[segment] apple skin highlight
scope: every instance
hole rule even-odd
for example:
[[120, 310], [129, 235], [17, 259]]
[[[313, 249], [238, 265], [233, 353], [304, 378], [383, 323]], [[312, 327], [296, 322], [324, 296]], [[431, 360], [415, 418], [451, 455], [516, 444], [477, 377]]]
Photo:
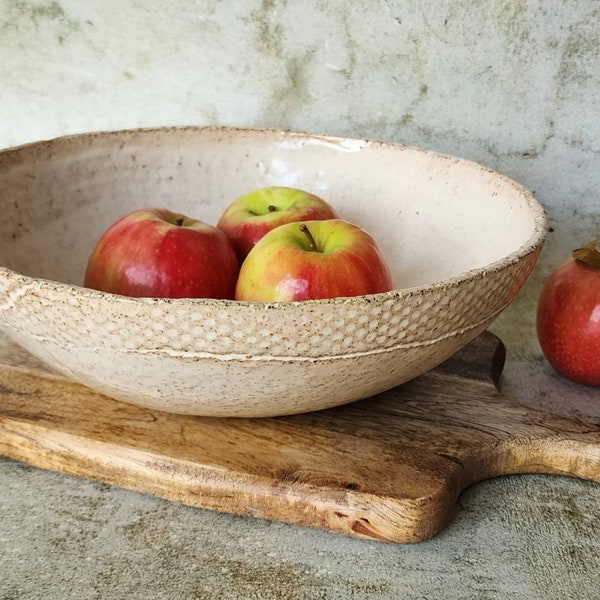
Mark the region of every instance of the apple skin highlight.
[[544, 355], [556, 372], [568, 379], [589, 386], [600, 386], [600, 266], [600, 255], [595, 241], [587, 245], [587, 255], [594, 259], [589, 263], [571, 258], [554, 269], [545, 281], [539, 296], [536, 319], [537, 336]]
[[[297, 301], [366, 295], [390, 291], [393, 287], [390, 271], [380, 250], [372, 236], [356, 225], [339, 219], [330, 219], [282, 225], [266, 234], [249, 253], [240, 270], [235, 296], [237, 300], [272, 302]], [[303, 226], [307, 228], [317, 248], [312, 247], [311, 240], [303, 230]]]
[[86, 287], [106, 292], [135, 297], [233, 299], [239, 268], [238, 260], [230, 242], [224, 233], [208, 224], [165, 209], [139, 209], [120, 218], [99, 239], [89, 259], [84, 281]]

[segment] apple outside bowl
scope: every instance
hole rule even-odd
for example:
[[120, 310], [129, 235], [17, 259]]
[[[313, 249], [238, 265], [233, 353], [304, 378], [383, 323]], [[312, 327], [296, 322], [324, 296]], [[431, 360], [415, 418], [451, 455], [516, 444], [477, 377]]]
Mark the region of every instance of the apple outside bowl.
[[[279, 131], [184, 127], [81, 134], [0, 151], [0, 327], [7, 336], [54, 370], [118, 400], [158, 410], [203, 416], [264, 417], [314, 411], [363, 399], [406, 382], [439, 364], [482, 332], [511, 301], [534, 268], [546, 231], [545, 212], [531, 194], [508, 178], [472, 162], [398, 144]], [[332, 204], [342, 218], [360, 225], [375, 237], [391, 268], [395, 290], [375, 295], [289, 303], [257, 303], [220, 300], [132, 298], [99, 292], [81, 287], [87, 259], [97, 239], [118, 217], [138, 207], [167, 207], [215, 225], [226, 206], [239, 195], [265, 185], [285, 185], [313, 192]]]

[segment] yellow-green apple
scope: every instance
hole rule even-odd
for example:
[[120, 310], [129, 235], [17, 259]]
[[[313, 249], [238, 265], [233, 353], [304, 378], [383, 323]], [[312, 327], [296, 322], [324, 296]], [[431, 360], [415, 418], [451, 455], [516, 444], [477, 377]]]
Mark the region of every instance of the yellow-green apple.
[[313, 194], [300, 189], [278, 186], [270, 186], [256, 189], [239, 197], [225, 210], [217, 224], [218, 228], [225, 232], [232, 242], [241, 264], [250, 250], [268, 231], [286, 223], [337, 218], [337, 213], [325, 200]]
[[165, 209], [155, 208], [137, 209], [120, 218], [100, 237], [89, 259], [84, 281], [85, 286], [102, 291], [123, 295], [139, 297], [187, 298], [198, 297], [224, 299], [233, 299], [239, 268], [237, 257], [229, 239], [222, 231], [201, 221]]
[[357, 225], [338, 219], [331, 219], [284, 224], [270, 231], [250, 251], [241, 267], [236, 288], [236, 299], [251, 301], [295, 301], [364, 295], [392, 290], [392, 282], [389, 268], [377, 244], [371, 235]]

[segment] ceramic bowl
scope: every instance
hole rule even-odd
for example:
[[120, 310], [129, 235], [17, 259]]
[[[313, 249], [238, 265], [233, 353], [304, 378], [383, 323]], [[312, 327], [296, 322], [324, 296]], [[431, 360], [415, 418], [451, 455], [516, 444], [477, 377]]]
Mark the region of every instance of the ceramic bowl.
[[[525, 189], [494, 171], [461, 159], [392, 143], [275, 131], [185, 127], [84, 134], [12, 148], [0, 153], [0, 327], [10, 338], [57, 371], [111, 397], [153, 409], [197, 415], [251, 417], [291, 414], [326, 408], [365, 398], [406, 382], [443, 361], [485, 329], [498, 314], [507, 307], [533, 269], [545, 235], [545, 211]], [[240, 194], [263, 185], [288, 185], [317, 193], [333, 205], [341, 217], [361, 225], [376, 238], [392, 270], [395, 290], [377, 295], [293, 303], [253, 303], [204, 299], [137, 299], [97, 292], [82, 287], [84, 270], [93, 245], [104, 230], [121, 215], [136, 208], [152, 206], [168, 207], [215, 224], [224, 208]]]

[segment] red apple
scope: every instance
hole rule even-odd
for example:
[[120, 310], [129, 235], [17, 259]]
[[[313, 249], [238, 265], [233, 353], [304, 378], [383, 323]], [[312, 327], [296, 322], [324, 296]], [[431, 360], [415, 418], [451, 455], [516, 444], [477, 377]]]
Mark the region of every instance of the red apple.
[[318, 196], [302, 190], [288, 187], [272, 186], [256, 189], [237, 198], [225, 211], [218, 222], [217, 227], [226, 233], [232, 242], [241, 264], [250, 250], [269, 231], [285, 223], [338, 218], [337, 214], [331, 206]]
[[593, 386], [600, 386], [600, 254], [597, 241], [595, 241], [573, 252], [573, 257], [555, 269], [545, 281], [539, 298], [537, 314], [537, 332], [540, 345], [545, 356], [554, 369], [560, 374], [576, 382]]
[[233, 247], [225, 234], [213, 226], [166, 209], [148, 208], [134, 211], [120, 218], [99, 239], [90, 257], [85, 275], [84, 285], [94, 289], [127, 296], [180, 298], [200, 297], [226, 299], [233, 299], [239, 266]]
[[365, 231], [356, 225], [337, 219], [284, 224], [266, 234], [249, 253], [241, 267], [236, 288], [236, 299], [254, 301], [294, 301], [363, 295], [389, 291], [392, 287], [390, 271], [374, 239]]

